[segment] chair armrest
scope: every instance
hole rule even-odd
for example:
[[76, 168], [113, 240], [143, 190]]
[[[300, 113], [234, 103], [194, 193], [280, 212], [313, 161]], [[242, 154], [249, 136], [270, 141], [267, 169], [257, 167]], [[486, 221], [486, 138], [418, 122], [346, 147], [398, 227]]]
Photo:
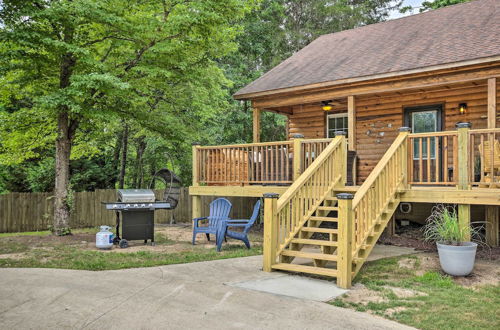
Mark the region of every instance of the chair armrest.
[[245, 227], [248, 225], [246, 224], [235, 224], [227, 223], [226, 226], [229, 227]]
[[245, 219], [238, 220], [232, 219], [227, 219], [229, 220], [224, 220], [225, 222], [230, 223], [247, 223], [251, 220]]
[[194, 217], [193, 222], [197, 223], [202, 220], [206, 220], [209, 218], [207, 217], [197, 217], [199, 218], [195, 218]]

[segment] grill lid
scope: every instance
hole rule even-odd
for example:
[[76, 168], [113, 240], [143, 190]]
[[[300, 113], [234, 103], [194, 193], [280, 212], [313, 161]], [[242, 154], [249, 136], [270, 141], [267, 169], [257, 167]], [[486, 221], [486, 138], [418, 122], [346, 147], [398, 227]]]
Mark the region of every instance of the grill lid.
[[117, 192], [117, 197], [118, 201], [125, 202], [154, 202], [155, 200], [155, 196], [153, 190], [149, 189], [119, 189]]

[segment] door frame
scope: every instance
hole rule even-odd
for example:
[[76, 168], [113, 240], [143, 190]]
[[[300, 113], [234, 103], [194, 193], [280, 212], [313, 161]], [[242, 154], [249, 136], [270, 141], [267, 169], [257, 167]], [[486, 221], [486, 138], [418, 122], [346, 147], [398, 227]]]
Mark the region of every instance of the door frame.
[[415, 112], [432, 111], [438, 110], [437, 123], [437, 131], [443, 131], [444, 125], [443, 126], [444, 107], [444, 103], [435, 103], [437, 104], [432, 104], [417, 106], [403, 106], [403, 118], [405, 126], [411, 128], [411, 114]]
[[[407, 127], [412, 128], [412, 114], [416, 112], [437, 111], [437, 115], [436, 132], [444, 131], [444, 103], [435, 103], [431, 104], [416, 106], [403, 106], [403, 115], [404, 125]], [[437, 164], [434, 166], [439, 166], [439, 170], [438, 174], [440, 178], [435, 181], [439, 181], [446, 175], [449, 173], [443, 171], [441, 164]], [[440, 156], [440, 162], [442, 162], [444, 150], [440, 147], [435, 150], [436, 156], [439, 152]], [[415, 155], [411, 155], [411, 160], [415, 162], [414, 156]], [[431, 159], [431, 155], [427, 155], [429, 160]], [[441, 137], [437, 137], [438, 141]], [[441, 146], [441, 142], [437, 145]], [[426, 174], [429, 175], [429, 173]]]

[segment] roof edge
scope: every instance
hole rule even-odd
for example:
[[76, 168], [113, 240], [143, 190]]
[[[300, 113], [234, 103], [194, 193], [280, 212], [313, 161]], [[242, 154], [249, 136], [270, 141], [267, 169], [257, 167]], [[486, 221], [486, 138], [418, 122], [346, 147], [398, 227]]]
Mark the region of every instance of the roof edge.
[[289, 92], [299, 92], [306, 91], [318, 88], [324, 88], [338, 86], [345, 84], [368, 81], [378, 79], [388, 78], [401, 76], [416, 73], [422, 73], [449, 68], [462, 67], [478, 64], [482, 64], [490, 62], [500, 61], [500, 55], [495, 55], [476, 59], [442, 64], [431, 66], [412, 69], [408, 70], [388, 72], [387, 73], [341, 79], [305, 85], [296, 86], [278, 89], [273, 89], [259, 92], [240, 94], [237, 91], [232, 97], [237, 100], [246, 100], [279, 94]]

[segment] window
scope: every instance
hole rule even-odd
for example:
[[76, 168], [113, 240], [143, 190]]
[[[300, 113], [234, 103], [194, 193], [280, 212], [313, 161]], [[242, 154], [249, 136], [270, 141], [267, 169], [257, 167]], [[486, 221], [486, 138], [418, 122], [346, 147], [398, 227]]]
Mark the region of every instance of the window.
[[335, 135], [335, 131], [344, 131], [348, 136], [348, 120], [347, 113], [340, 113], [336, 114], [331, 114], [327, 116], [327, 137], [332, 139]]

